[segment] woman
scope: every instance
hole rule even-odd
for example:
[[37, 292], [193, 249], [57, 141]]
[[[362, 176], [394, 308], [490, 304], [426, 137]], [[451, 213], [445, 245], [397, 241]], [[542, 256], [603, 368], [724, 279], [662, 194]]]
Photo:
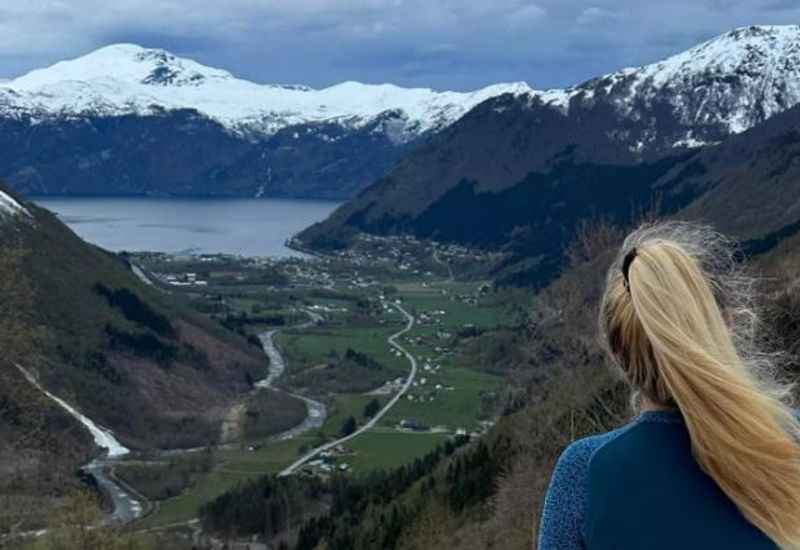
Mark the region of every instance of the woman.
[[618, 430], [576, 441], [564, 451], [555, 468], [541, 518], [539, 550], [584, 549], [725, 549], [800, 548], [800, 426], [786, 402], [789, 391], [773, 377], [774, 356], [756, 353], [753, 344], [757, 319], [751, 301], [753, 284], [740, 273], [733, 249], [725, 239], [706, 228], [676, 222], [640, 228], [627, 238], [608, 275], [599, 318], [604, 345], [632, 388], [639, 416]]

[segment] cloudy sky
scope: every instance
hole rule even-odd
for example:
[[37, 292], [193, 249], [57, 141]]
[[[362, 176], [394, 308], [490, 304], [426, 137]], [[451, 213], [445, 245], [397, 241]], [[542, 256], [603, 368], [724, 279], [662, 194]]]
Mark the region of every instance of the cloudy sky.
[[796, 0], [398, 0], [94, 0], [24, 0], [0, 4], [0, 77], [11, 77], [64, 58], [75, 57], [109, 43], [128, 42], [166, 49], [209, 65], [225, 68], [240, 76], [262, 82], [301, 83], [322, 87], [345, 79], [464, 90], [500, 81], [523, 81], [540, 88], [570, 85], [621, 67], [651, 62], [735, 27], [752, 24], [800, 24], [800, 3]]

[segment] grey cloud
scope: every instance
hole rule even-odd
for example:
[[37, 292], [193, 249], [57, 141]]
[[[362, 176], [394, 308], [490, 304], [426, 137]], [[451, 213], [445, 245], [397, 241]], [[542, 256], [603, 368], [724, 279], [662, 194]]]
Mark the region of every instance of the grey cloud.
[[596, 6], [590, 6], [581, 11], [576, 20], [576, 23], [580, 25], [585, 25], [596, 24], [604, 20], [612, 20], [622, 17], [621, 13], [613, 10]]
[[795, 0], [774, 0], [766, 3], [763, 7], [766, 12], [796, 11], [800, 11], [800, 6], [798, 6], [798, 2]]

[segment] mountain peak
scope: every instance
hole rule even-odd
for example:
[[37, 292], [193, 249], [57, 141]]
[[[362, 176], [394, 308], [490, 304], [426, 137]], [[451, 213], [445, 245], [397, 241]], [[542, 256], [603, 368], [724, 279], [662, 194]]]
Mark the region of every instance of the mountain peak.
[[136, 44], [126, 43], [108, 45], [77, 58], [56, 63], [48, 67], [32, 71], [6, 84], [18, 90], [34, 89], [46, 86], [56, 86], [63, 82], [115, 80], [128, 83], [158, 86], [197, 86], [212, 80], [225, 80], [234, 78], [228, 71], [205, 66], [192, 60], [179, 57], [163, 49], [146, 48]]
[[701, 71], [716, 73], [734, 73], [742, 67], [748, 65], [761, 68], [775, 68], [778, 63], [798, 54], [800, 50], [800, 26], [754, 26], [738, 28], [711, 39], [685, 51], [672, 56], [664, 60], [641, 68], [649, 75], [661, 74], [663, 80], [673, 77], [678, 73], [694, 73]]
[[220, 123], [232, 132], [259, 136], [270, 135], [287, 126], [310, 123], [331, 122], [352, 126], [365, 126], [387, 112], [403, 112], [403, 129], [393, 128], [393, 139], [407, 141], [426, 131], [436, 131], [453, 122], [482, 100], [508, 92], [518, 94], [528, 90], [527, 85], [520, 83], [495, 85], [471, 92], [442, 92], [424, 88], [405, 88], [391, 84], [374, 85], [349, 81], [322, 89], [296, 85], [262, 84], [237, 78], [227, 71], [206, 66], [162, 49], [149, 49], [136, 44], [122, 43], [105, 46], [78, 58], [56, 63], [48, 67], [32, 71], [14, 80], [0, 84], [0, 114], [6, 113], [17, 118], [29, 116], [35, 118], [71, 116], [115, 116], [123, 114], [148, 115], [178, 109], [192, 109]]
[[751, 25], [736, 28], [716, 38], [718, 39], [727, 38], [738, 40], [745, 40], [755, 38], [767, 38], [781, 36], [792, 36], [797, 37], [800, 32], [800, 25]]
[[[610, 98], [622, 114], [636, 119], [658, 103], [672, 106], [675, 115], [683, 125], [695, 128], [695, 134], [711, 127], [716, 134], [740, 133], [772, 116], [800, 103], [800, 25], [785, 26], [753, 26], [737, 28], [663, 60], [636, 68], [629, 68], [586, 82], [573, 90], [592, 100], [597, 94]], [[689, 132], [683, 141], [697, 142]]]

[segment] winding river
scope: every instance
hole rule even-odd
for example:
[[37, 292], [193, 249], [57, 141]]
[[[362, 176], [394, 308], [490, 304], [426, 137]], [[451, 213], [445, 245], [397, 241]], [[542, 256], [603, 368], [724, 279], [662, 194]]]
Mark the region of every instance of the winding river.
[[[305, 432], [323, 426], [327, 416], [327, 410], [324, 404], [302, 395], [293, 393], [274, 387], [274, 383], [282, 376], [286, 368], [286, 361], [275, 344], [274, 338], [280, 329], [273, 329], [259, 335], [262, 347], [270, 362], [269, 371], [266, 378], [255, 383], [255, 387], [259, 389], [272, 389], [284, 392], [306, 403], [307, 413], [306, 418], [298, 425], [272, 438], [279, 440], [291, 439]], [[308, 328], [324, 320], [320, 315], [308, 309], [302, 310], [310, 317], [310, 321], [293, 327], [298, 330]]]
[[[97, 424], [65, 401], [44, 388], [32, 373], [20, 365], [16, 365], [28, 382], [57, 404], [86, 428], [92, 436], [97, 447], [103, 449], [102, 454], [82, 467], [83, 471], [94, 476], [99, 486], [112, 498], [113, 510], [110, 520], [117, 523], [126, 524], [138, 519], [143, 513], [143, 503], [135, 496], [132, 491], [106, 472], [131, 452], [119, 442], [111, 431]], [[271, 389], [284, 392], [301, 400], [306, 404], [307, 414], [304, 420], [296, 426], [273, 437], [274, 441], [291, 439], [305, 432], [322, 426], [327, 416], [327, 410], [324, 404], [304, 396], [275, 387], [274, 383], [282, 376], [286, 368], [286, 361], [275, 345], [274, 338], [280, 329], [273, 329], [259, 335], [263, 349], [269, 360], [269, 368], [266, 378], [255, 383], [256, 389]], [[293, 327], [297, 329], [304, 329], [321, 322], [324, 318], [312, 311], [307, 309], [303, 311], [311, 318], [307, 322]], [[175, 449], [162, 453], [169, 454], [192, 451], [196, 449]]]
[[106, 474], [106, 469], [131, 452], [117, 440], [111, 431], [98, 425], [66, 402], [48, 391], [41, 385], [32, 373], [20, 365], [16, 365], [28, 381], [72, 416], [86, 428], [92, 436], [97, 447], [104, 449], [103, 454], [85, 465], [82, 469], [93, 476], [100, 487], [106, 491], [112, 499], [113, 507], [111, 522], [128, 523], [138, 518], [142, 513], [142, 503], [138, 500], [127, 490]]

